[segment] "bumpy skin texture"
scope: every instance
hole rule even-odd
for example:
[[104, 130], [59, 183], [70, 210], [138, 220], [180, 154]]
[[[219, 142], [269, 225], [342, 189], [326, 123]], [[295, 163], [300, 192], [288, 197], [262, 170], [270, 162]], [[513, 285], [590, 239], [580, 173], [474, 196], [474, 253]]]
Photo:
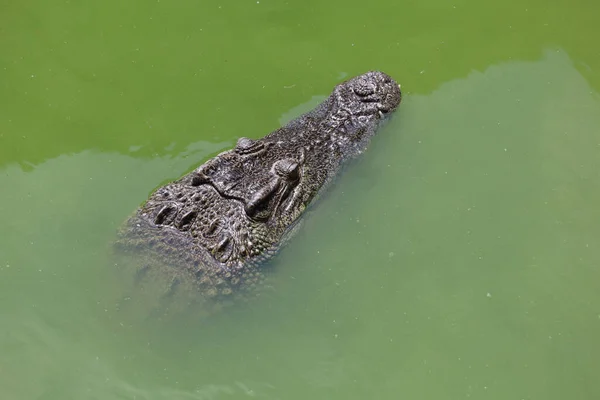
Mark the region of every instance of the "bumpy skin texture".
[[226, 297], [256, 285], [261, 279], [259, 266], [274, 255], [293, 233], [295, 224], [306, 208], [331, 182], [344, 164], [364, 151], [381, 122], [398, 107], [401, 100], [400, 86], [383, 72], [371, 71], [338, 85], [328, 99], [314, 109], [258, 140], [241, 137], [235, 147], [216, 156], [183, 177], [156, 190], [145, 203], [126, 223], [121, 230], [117, 244], [120, 249], [135, 252], [148, 259], [141, 273], [150, 265], [160, 265], [171, 272], [176, 283], [185, 281], [208, 298]]

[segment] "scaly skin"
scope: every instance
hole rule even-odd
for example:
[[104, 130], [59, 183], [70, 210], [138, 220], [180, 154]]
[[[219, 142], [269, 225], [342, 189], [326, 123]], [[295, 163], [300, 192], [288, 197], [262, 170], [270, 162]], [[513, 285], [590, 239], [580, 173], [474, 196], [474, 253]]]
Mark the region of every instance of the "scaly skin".
[[118, 248], [140, 260], [142, 275], [155, 268], [168, 278], [167, 295], [183, 284], [191, 289], [192, 295], [212, 299], [231, 298], [256, 286], [262, 279], [261, 266], [275, 254], [294, 232], [294, 227], [308, 206], [324, 191], [346, 163], [364, 151], [382, 121], [397, 108], [401, 100], [400, 86], [384, 73], [375, 71], [361, 75], [338, 85], [328, 99], [311, 111], [260, 139], [240, 138], [234, 148], [218, 155], [179, 179], [156, 190], [145, 203], [123, 226], [116, 243]]

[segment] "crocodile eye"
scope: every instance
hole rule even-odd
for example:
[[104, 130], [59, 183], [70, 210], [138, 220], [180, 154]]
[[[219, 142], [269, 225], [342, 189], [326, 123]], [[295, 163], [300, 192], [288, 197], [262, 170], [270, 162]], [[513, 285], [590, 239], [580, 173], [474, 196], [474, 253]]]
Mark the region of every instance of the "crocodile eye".
[[259, 141], [250, 139], [245, 137], [239, 138], [235, 147], [235, 151], [240, 154], [245, 155], [258, 152], [264, 148], [264, 144]]
[[299, 164], [296, 160], [290, 159], [284, 159], [276, 162], [273, 167], [276, 174], [287, 179], [291, 181], [297, 180], [299, 176]]
[[244, 137], [240, 137], [237, 142], [236, 147], [238, 149], [242, 150], [246, 150], [250, 149], [253, 145], [254, 141], [251, 140], [251, 139]]

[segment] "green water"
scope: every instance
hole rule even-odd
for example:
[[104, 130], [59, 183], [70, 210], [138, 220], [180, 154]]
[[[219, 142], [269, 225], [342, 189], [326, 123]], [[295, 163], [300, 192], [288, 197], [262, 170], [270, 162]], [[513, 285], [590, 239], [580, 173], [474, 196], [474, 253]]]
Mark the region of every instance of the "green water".
[[[59, 1], [0, 1], [0, 215], [3, 229], [0, 244], [0, 399], [54, 399], [538, 399], [600, 399], [600, 53], [598, 49], [600, 4], [594, 0], [556, 1], [314, 1]], [[167, 325], [139, 320], [117, 302], [124, 289], [109, 260], [108, 249], [117, 227], [157, 186], [175, 178], [233, 144], [239, 136], [260, 137], [314, 105], [339, 81], [370, 69], [382, 69], [403, 84], [404, 99], [396, 118], [378, 135], [362, 159], [348, 171], [308, 218], [300, 234], [276, 260], [269, 290], [260, 300], [202, 323], [183, 317]]]

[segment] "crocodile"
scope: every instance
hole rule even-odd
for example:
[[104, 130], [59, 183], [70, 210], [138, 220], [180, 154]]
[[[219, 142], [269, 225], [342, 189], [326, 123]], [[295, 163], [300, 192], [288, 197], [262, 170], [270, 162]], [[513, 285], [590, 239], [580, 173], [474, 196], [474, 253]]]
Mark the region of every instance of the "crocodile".
[[370, 71], [337, 85], [329, 97], [315, 108], [259, 139], [239, 138], [234, 148], [223, 152], [176, 180], [156, 189], [134, 214], [130, 216], [119, 230], [116, 245], [119, 250], [143, 260], [137, 269], [136, 276], [143, 277], [150, 273], [156, 275], [157, 267], [161, 275], [170, 277], [165, 294], [171, 294], [184, 284], [199, 298], [226, 300], [256, 288], [264, 278], [262, 266], [275, 255], [294, 234], [305, 211], [334, 180], [344, 166], [365, 151], [370, 141], [380, 126], [401, 103], [401, 87], [388, 75], [379, 71]]

